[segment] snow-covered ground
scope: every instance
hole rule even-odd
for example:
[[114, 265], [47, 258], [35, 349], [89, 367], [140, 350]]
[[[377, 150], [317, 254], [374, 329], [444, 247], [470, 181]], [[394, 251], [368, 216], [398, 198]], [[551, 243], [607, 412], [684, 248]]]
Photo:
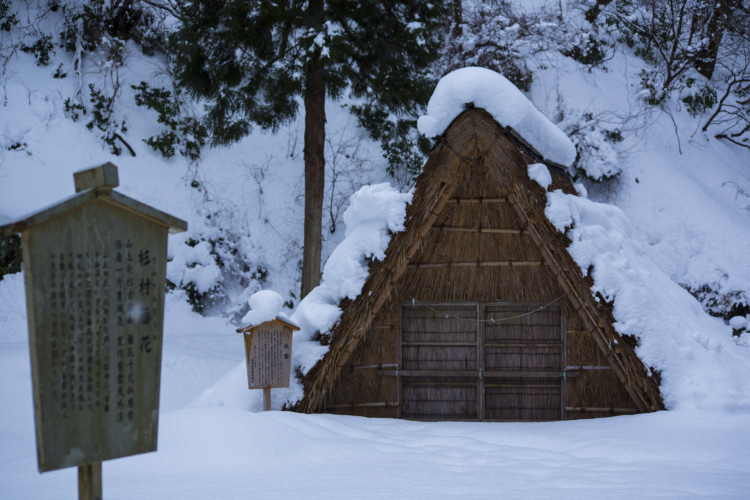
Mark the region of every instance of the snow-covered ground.
[[[722, 292], [740, 291], [750, 296], [750, 197], [750, 152], [697, 132], [696, 121], [678, 108], [671, 115], [639, 112], [621, 125], [626, 138], [618, 155], [601, 158], [600, 166], [615, 163], [622, 172], [615, 185], [588, 185], [590, 199], [616, 204], [606, 219], [586, 218], [590, 205], [568, 206], [558, 213], [577, 221], [582, 253], [590, 235], [610, 242], [599, 269], [619, 272], [599, 280], [603, 292], [623, 293], [616, 288], [634, 278], [664, 300], [643, 303], [651, 316], [662, 307], [672, 308], [674, 316], [661, 318], [666, 332], [689, 331], [687, 337], [672, 335], [670, 343], [647, 343], [649, 360], [667, 360], [674, 369], [665, 376], [673, 411], [586, 421], [538, 423], [425, 423], [261, 411], [260, 391], [247, 391], [242, 338], [225, 316], [202, 316], [192, 311], [181, 290], [167, 294], [158, 452], [104, 463], [103, 481], [106, 498], [673, 498], [750, 498], [750, 409], [747, 398], [750, 375], [747, 335], [733, 340], [730, 327], [702, 313], [686, 294], [675, 293], [674, 282], [695, 288], [707, 283]], [[0, 110], [0, 225], [73, 194], [73, 171], [112, 160], [119, 168], [121, 192], [190, 222], [189, 232], [170, 237], [170, 280], [193, 279], [202, 290], [214, 285], [218, 273], [205, 241], [191, 247], [185, 243], [227, 229], [242, 235], [241, 258], [264, 267], [268, 278], [234, 292], [237, 306], [260, 288], [272, 289], [295, 304], [302, 229], [302, 121], [293, 122], [273, 134], [259, 131], [231, 148], [205, 151], [197, 166], [177, 157], [166, 161], [141, 141], [159, 131], [153, 112], [135, 106], [129, 84], [161, 78], [156, 64], [128, 44], [127, 65], [120, 69], [123, 95], [115, 118], [128, 121], [125, 137], [138, 156], [111, 156], [96, 135], [64, 115], [64, 99], [75, 92], [74, 78], [50, 79], [52, 69], [71, 57], [59, 50], [49, 67], [36, 67], [32, 56], [20, 53], [7, 66], [2, 89], [4, 106]], [[0, 280], [0, 499], [70, 498], [76, 495], [76, 470], [37, 473], [23, 278], [18, 273]], [[587, 113], [628, 114], [635, 108], [631, 88], [642, 62], [619, 52], [607, 65], [590, 71], [557, 53], [537, 65], [531, 95], [534, 104], [550, 118], [563, 114], [563, 129]], [[338, 102], [328, 104], [329, 164], [339, 163], [338, 190], [327, 205], [327, 217], [342, 222], [345, 195], [360, 185], [387, 181], [379, 149], [353, 123]], [[621, 311], [619, 327], [636, 333], [639, 310]], [[274, 391], [273, 409], [299, 394], [299, 388]], [[326, 235], [325, 256], [345, 237], [342, 228]], [[94, 58], [88, 60], [87, 78], [100, 84]], [[671, 279], [666, 293], [659, 295], [658, 283]], [[361, 169], [356, 174], [341, 166], [347, 161]], [[622, 261], [623, 250], [634, 256], [632, 263]]]
[[[247, 391], [241, 336], [222, 320], [198, 316], [174, 296], [167, 303], [158, 452], [103, 463], [103, 485], [105, 498], [184, 499], [253, 498], [746, 498], [750, 487], [750, 411], [675, 411], [592, 420], [540, 423], [426, 423], [327, 415], [305, 415], [276, 411], [261, 413], [260, 391]], [[0, 497], [4, 499], [75, 498], [78, 474], [74, 468], [41, 474], [37, 473], [28, 346], [20, 336], [0, 343]], [[20, 274], [0, 281], [0, 323], [7, 329], [23, 330], [25, 321]], [[275, 409], [284, 401], [274, 399]]]

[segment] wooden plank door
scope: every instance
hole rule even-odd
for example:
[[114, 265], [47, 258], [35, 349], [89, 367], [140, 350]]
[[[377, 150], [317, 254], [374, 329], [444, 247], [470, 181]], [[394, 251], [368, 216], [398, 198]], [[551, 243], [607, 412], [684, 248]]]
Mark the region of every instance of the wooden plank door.
[[527, 421], [564, 419], [565, 363], [565, 317], [560, 307], [524, 303], [520, 304], [488, 304], [483, 307], [483, 343], [484, 403], [483, 420], [522, 420]]
[[401, 414], [402, 418], [437, 420], [475, 420], [479, 418], [477, 373], [479, 368], [478, 304], [426, 304], [402, 305], [401, 324], [401, 340], [399, 370], [407, 376], [400, 376], [401, 390]]

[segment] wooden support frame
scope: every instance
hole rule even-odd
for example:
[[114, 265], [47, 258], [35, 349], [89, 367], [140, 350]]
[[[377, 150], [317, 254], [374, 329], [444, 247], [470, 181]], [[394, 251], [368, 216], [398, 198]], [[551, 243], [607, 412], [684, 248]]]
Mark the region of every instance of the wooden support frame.
[[379, 370], [378, 374], [386, 376], [411, 377], [456, 377], [485, 378], [560, 378], [564, 377], [564, 371], [485, 371], [480, 369], [478, 370], [452, 371], [450, 370]]
[[395, 401], [396, 402], [380, 402], [358, 403], [348, 403], [328, 404], [325, 408], [334, 409], [362, 408], [392, 407], [400, 407], [399, 402]]
[[632, 414], [637, 414], [639, 410], [632, 408], [622, 408], [600, 407], [566, 407], [565, 410], [569, 412], [596, 412], [609, 413]]
[[487, 203], [504, 203], [508, 202], [508, 197], [495, 197], [493, 198], [453, 198], [447, 201], [450, 204], [465, 204], [480, 203], [478, 204]]
[[451, 232], [464, 232], [484, 234], [500, 234], [523, 235], [528, 234], [528, 232], [521, 228], [490, 228], [470, 227], [448, 226], [440, 226], [434, 225], [431, 229], [433, 230]]
[[419, 269], [461, 267], [529, 267], [544, 266], [547, 264], [543, 261], [513, 261], [508, 261], [463, 262], [433, 263], [408, 264], [407, 269]]
[[103, 493], [102, 482], [102, 463], [99, 462], [86, 465], [78, 466], [78, 482], [79, 500], [102, 500]]

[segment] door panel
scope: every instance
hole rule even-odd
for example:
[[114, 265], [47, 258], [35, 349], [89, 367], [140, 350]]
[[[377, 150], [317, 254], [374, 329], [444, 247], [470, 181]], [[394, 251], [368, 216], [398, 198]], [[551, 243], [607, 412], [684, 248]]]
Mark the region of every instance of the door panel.
[[[400, 347], [401, 415], [405, 418], [429, 419], [534, 420], [554, 420], [564, 418], [565, 322], [562, 309], [555, 305], [494, 303], [486, 304], [417, 304], [402, 304]], [[449, 372], [461, 372], [451, 376]]]

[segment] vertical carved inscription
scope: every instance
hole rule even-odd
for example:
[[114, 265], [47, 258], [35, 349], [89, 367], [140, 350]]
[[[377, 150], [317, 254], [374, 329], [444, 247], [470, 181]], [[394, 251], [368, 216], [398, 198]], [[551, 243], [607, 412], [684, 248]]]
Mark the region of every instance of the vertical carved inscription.
[[261, 325], [251, 333], [245, 335], [247, 357], [248, 385], [250, 389], [270, 387], [288, 387], [290, 378], [292, 333], [289, 329], [275, 323], [270, 322]]
[[[135, 371], [140, 358], [153, 354], [153, 344], [156, 340], [156, 332], [142, 330], [141, 325], [150, 325], [159, 301], [156, 292], [157, 262], [149, 248], [137, 248], [138, 254], [148, 256], [135, 261], [133, 257], [133, 243], [129, 240], [116, 239], [114, 243], [114, 267], [111, 262], [111, 252], [107, 250], [90, 252], [62, 252], [52, 251], [47, 254], [48, 288], [50, 325], [49, 338], [49, 367], [52, 379], [59, 381], [52, 386], [52, 397], [63, 419], [71, 419], [71, 413], [98, 409], [107, 414], [114, 406], [117, 422], [132, 421], [134, 416], [134, 400], [136, 393]], [[111, 391], [110, 350], [112, 343], [111, 332], [115, 330], [115, 393]], [[115, 316], [111, 316], [110, 303], [114, 296]], [[110, 284], [110, 275], [114, 278], [115, 286]]]

